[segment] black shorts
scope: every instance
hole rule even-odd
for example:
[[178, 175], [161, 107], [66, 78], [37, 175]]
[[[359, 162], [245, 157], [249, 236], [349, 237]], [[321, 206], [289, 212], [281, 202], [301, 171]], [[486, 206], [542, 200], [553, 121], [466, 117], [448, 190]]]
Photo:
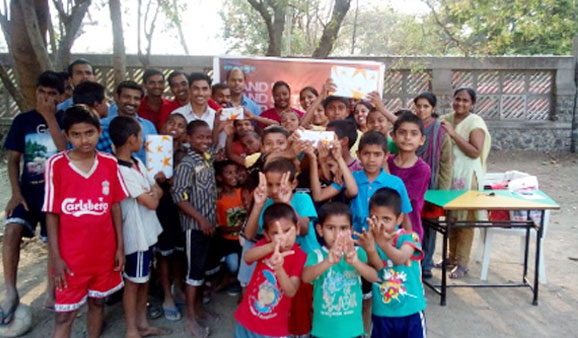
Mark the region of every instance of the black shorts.
[[178, 207], [175, 205], [169, 192], [166, 192], [161, 199], [158, 207], [156, 211], [158, 218], [163, 229], [163, 232], [158, 236], [158, 240], [155, 246], [155, 251], [162, 256], [170, 256], [176, 251], [183, 251], [185, 244], [185, 232], [182, 231], [180, 223]]
[[27, 211], [22, 204], [18, 205], [13, 211], [10, 217], [7, 218], [5, 222], [7, 226], [11, 224], [20, 224], [24, 228], [22, 235], [23, 237], [32, 238], [35, 234], [36, 227], [40, 224], [40, 234], [43, 241], [47, 241], [46, 218], [46, 214], [41, 211], [44, 201], [44, 194], [45, 190], [43, 184], [35, 185], [25, 185], [23, 184], [20, 186], [23, 197], [27, 204], [29, 210]]
[[363, 300], [367, 300], [372, 298], [372, 291], [373, 283], [369, 282], [363, 278], [361, 278], [362, 280], [362, 294]]
[[212, 238], [205, 235], [202, 231], [190, 229], [185, 231], [186, 237], [186, 245], [185, 250], [187, 257], [187, 269], [186, 284], [193, 286], [201, 286], [204, 282], [205, 271], [209, 254]]

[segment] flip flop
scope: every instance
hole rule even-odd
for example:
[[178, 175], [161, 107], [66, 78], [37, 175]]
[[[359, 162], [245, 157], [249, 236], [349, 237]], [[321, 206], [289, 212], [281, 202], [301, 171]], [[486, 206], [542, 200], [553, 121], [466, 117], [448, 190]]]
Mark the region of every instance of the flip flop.
[[167, 308], [163, 307], [164, 316], [168, 321], [175, 322], [180, 321], [182, 318], [182, 316], [180, 312], [176, 307], [171, 309], [172, 308]]
[[0, 326], [6, 326], [10, 325], [14, 318], [14, 314], [16, 310], [19, 305], [19, 300], [16, 301], [16, 302], [11, 305], [11, 306], [6, 313], [0, 306]]

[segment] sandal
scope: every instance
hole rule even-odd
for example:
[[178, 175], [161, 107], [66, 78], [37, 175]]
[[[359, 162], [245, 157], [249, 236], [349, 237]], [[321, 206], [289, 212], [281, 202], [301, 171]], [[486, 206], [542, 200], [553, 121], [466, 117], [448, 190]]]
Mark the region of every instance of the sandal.
[[454, 279], [459, 279], [463, 278], [467, 274], [469, 270], [465, 267], [461, 265], [456, 265], [450, 273], [449, 278]]
[[0, 326], [4, 327], [10, 325], [14, 318], [14, 316], [15, 312], [19, 305], [19, 300], [16, 300], [16, 302], [12, 304], [6, 313], [0, 306]]
[[[450, 269], [454, 268], [457, 264], [457, 263], [449, 259], [447, 259], [445, 260], [446, 268], [450, 268]], [[434, 264], [435, 269], [436, 268], [441, 269], [443, 264], [443, 261], [440, 261]]]
[[171, 309], [172, 308], [167, 308], [163, 307], [163, 311], [165, 319], [172, 322], [176, 322], [181, 320], [182, 316], [180, 312], [176, 307]]
[[432, 272], [430, 271], [432, 270], [423, 270], [422, 273], [422, 279], [431, 279], [433, 276]]

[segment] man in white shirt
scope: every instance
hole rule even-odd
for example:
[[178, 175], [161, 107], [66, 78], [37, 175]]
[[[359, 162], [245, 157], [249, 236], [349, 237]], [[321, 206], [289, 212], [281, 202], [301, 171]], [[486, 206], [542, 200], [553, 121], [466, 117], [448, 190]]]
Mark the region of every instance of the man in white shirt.
[[192, 73], [189, 78], [190, 98], [189, 103], [173, 111], [172, 113], [180, 113], [185, 117], [188, 123], [194, 120], [203, 120], [213, 129], [216, 111], [208, 106], [208, 100], [211, 94], [211, 78], [207, 75], [203, 73]]

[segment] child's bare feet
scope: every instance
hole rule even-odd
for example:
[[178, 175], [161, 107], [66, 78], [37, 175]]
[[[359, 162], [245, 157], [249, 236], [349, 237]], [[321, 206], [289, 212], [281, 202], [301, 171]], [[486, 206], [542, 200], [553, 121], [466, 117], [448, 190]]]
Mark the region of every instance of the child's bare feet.
[[201, 326], [197, 322], [193, 320], [194, 321], [187, 320], [186, 325], [186, 333], [190, 335], [194, 338], [207, 338], [209, 335], [209, 328]]
[[138, 333], [139, 331], [141, 337], [158, 336], [164, 336], [172, 334], [172, 331], [168, 329], [164, 328], [155, 327], [151, 326], [146, 326], [148, 327], [139, 327], [138, 329]]
[[127, 330], [125, 337], [126, 338], [142, 338], [142, 337], [138, 330]]
[[197, 311], [197, 317], [198, 321], [204, 325], [209, 326], [207, 325], [212, 324], [220, 321], [221, 317], [220, 315], [205, 308]]

